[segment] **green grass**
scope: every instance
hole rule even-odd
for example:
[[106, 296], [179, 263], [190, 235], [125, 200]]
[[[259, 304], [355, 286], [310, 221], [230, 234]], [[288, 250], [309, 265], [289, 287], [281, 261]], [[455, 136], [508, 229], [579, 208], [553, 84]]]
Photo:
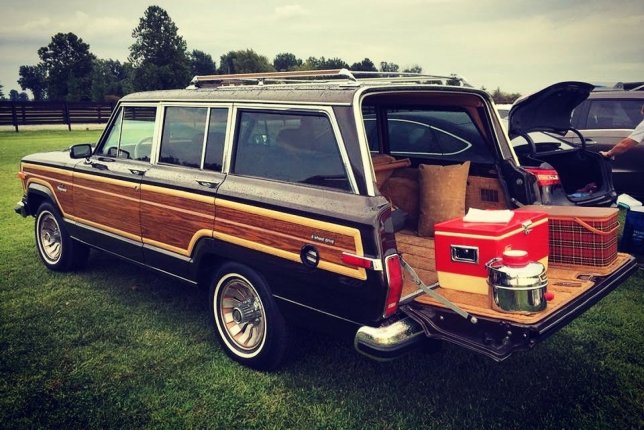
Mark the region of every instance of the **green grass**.
[[325, 336], [299, 331], [286, 366], [274, 374], [259, 373], [242, 367], [229, 360], [214, 341], [209, 324], [205, 293], [153, 274], [100, 253], [92, 253], [88, 270], [72, 274], [51, 273], [42, 266], [34, 250], [33, 219], [22, 219], [12, 211], [22, 192], [15, 174], [22, 154], [62, 148], [76, 142], [95, 142], [99, 132], [60, 132], [0, 133], [0, 428], [276, 428], [454, 429], [471, 428], [636, 429], [644, 427], [644, 305], [643, 294], [644, 276], [641, 271], [578, 319], [530, 352], [517, 354], [500, 364], [448, 344], [437, 354], [414, 353], [384, 365], [362, 357], [349, 345]]

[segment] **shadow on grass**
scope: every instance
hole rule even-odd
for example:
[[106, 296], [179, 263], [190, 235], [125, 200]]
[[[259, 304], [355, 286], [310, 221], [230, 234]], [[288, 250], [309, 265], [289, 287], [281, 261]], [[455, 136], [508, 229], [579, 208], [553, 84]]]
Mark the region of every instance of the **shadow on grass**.
[[[394, 362], [378, 363], [359, 355], [350, 344], [327, 336], [297, 328], [289, 360], [278, 374], [285, 389], [305, 393], [302, 401], [294, 400], [304, 410], [323, 404], [357, 416], [359, 422], [379, 426], [380, 421], [423, 426], [430, 422], [453, 426], [468, 423], [477, 427], [510, 427], [529, 422], [541, 428], [601, 427], [618, 423], [637, 427], [638, 420], [632, 413], [638, 406], [638, 398], [624, 399], [624, 392], [636, 392], [637, 384], [627, 380], [618, 368], [622, 363], [614, 357], [607, 357], [595, 347], [603, 341], [592, 333], [579, 337], [571, 330], [565, 329], [531, 351], [517, 354], [499, 363], [449, 344], [435, 354], [414, 352]], [[113, 298], [131, 306], [143, 306], [149, 310], [163, 310], [163, 315], [155, 312], [154, 316], [170, 324], [188, 319], [199, 326], [190, 330], [198, 342], [212, 342], [212, 349], [218, 350], [211, 332], [207, 306], [207, 293], [164, 278], [104, 255], [98, 255], [93, 259], [95, 267], [86, 274], [90, 276], [108, 277], [122, 285], [118, 288], [110, 288]]]

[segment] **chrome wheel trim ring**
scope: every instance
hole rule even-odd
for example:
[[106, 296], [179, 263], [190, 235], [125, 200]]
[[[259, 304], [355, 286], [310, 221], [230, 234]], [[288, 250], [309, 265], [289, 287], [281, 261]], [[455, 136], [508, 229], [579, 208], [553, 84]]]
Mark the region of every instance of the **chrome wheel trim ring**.
[[50, 264], [55, 264], [60, 260], [62, 253], [62, 238], [60, 228], [56, 219], [52, 213], [47, 211], [40, 214], [38, 218], [38, 246], [41, 254], [46, 261]]
[[255, 356], [261, 351], [266, 339], [266, 314], [260, 297], [251, 282], [239, 274], [231, 273], [221, 278], [216, 287], [213, 306], [217, 328], [226, 345], [237, 355], [244, 358], [251, 358]]

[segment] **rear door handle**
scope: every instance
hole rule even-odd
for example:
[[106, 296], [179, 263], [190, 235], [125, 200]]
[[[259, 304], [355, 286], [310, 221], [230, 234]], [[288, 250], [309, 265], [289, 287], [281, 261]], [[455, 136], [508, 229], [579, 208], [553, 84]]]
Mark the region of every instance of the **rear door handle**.
[[219, 184], [219, 182], [214, 182], [199, 180], [195, 181], [200, 185], [207, 188], [216, 188]]
[[142, 176], [147, 172], [147, 169], [129, 169], [131, 173], [135, 175]]

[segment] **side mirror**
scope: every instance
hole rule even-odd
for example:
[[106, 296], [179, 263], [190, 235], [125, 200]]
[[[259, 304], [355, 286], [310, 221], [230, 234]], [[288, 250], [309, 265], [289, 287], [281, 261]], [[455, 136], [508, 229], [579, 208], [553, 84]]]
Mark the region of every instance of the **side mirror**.
[[89, 144], [78, 144], [70, 147], [70, 157], [74, 159], [89, 158], [92, 154], [92, 146]]

